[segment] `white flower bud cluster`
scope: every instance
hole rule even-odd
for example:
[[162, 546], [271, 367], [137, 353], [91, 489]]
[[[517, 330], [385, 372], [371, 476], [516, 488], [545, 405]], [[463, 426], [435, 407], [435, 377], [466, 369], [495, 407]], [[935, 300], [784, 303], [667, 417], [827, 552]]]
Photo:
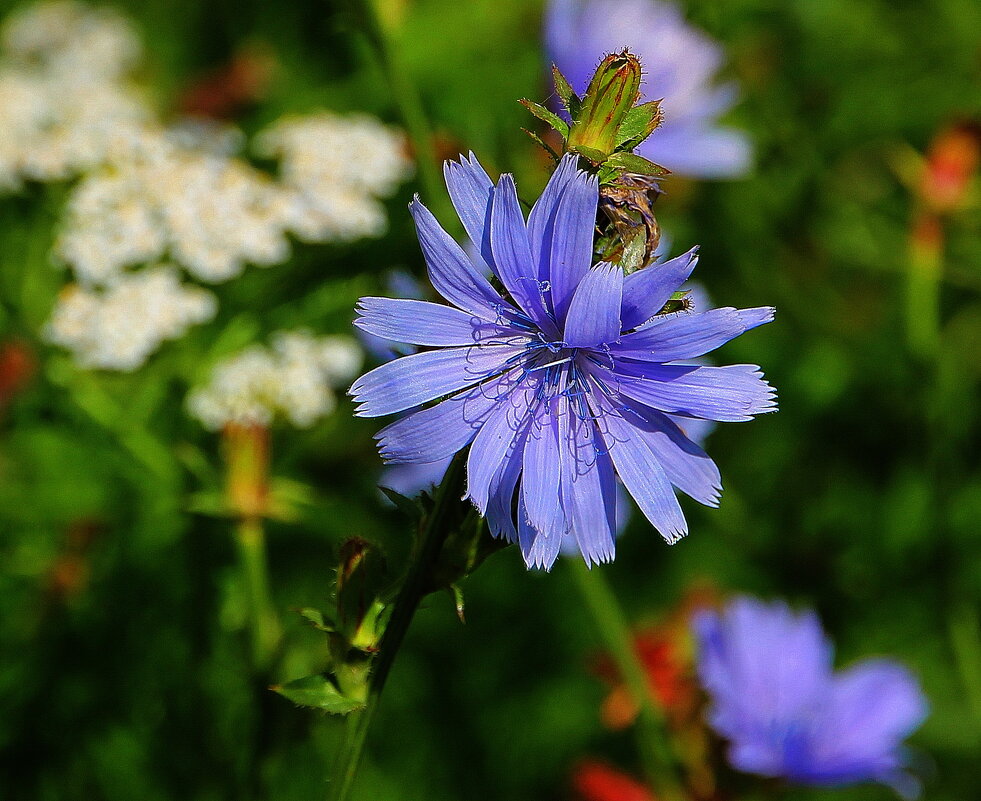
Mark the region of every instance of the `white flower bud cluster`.
[[48, 340], [71, 351], [76, 361], [84, 367], [123, 371], [136, 370], [165, 341], [179, 338], [193, 325], [207, 321], [215, 315], [218, 307], [214, 296], [204, 289], [182, 285], [175, 269], [164, 265], [120, 276], [108, 289], [93, 289], [71, 284], [63, 290], [45, 332]]
[[141, 55], [140, 41], [129, 22], [115, 11], [99, 10], [68, 0], [60, 0], [27, 7], [9, 17], [0, 31], [0, 115], [4, 125], [0, 142], [0, 189], [16, 190], [24, 180], [51, 181], [70, 178], [102, 162], [111, 138], [120, 132], [137, 128], [151, 116], [144, 99], [125, 83], [126, 75]]
[[352, 379], [360, 369], [363, 353], [354, 340], [346, 337], [316, 337], [303, 330], [273, 334], [271, 348], [253, 346], [217, 365], [212, 371], [209, 383], [193, 391], [187, 398], [188, 412], [210, 430], [219, 430], [229, 423], [252, 424], [269, 426], [278, 414], [297, 427], [304, 428], [312, 425], [321, 417], [330, 413], [336, 405], [334, 389]]
[[407, 155], [404, 136], [367, 115], [357, 114], [342, 116], [325, 111], [309, 115], [284, 117], [259, 134], [255, 142], [257, 153], [281, 159], [281, 181], [296, 193], [288, 225], [302, 240], [312, 242], [348, 241], [367, 236], [379, 236], [385, 232], [386, 216], [378, 198], [390, 196], [412, 173], [412, 164]]

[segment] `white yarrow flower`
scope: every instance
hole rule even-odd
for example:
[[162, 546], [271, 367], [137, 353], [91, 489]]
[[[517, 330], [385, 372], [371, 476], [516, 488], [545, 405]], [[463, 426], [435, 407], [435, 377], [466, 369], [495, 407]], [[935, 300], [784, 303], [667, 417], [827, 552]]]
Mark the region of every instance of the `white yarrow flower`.
[[216, 300], [211, 293], [198, 287], [182, 285], [175, 270], [165, 265], [119, 276], [111, 287], [100, 290], [72, 284], [63, 290], [57, 301], [45, 333], [48, 340], [71, 351], [78, 364], [83, 367], [122, 371], [132, 371], [140, 367], [165, 341], [181, 338], [191, 326], [211, 320], [217, 311]]
[[298, 428], [308, 427], [334, 409], [336, 402], [335, 389], [345, 384], [357, 374], [362, 362], [362, 351], [353, 339], [338, 336], [317, 338], [305, 331], [274, 333], [271, 348], [253, 346], [215, 366], [208, 384], [193, 391], [187, 398], [188, 412], [210, 430], [219, 430], [229, 423], [268, 425], [279, 415]]
[[382, 235], [386, 225], [385, 211], [378, 199], [391, 195], [412, 173], [412, 164], [407, 156], [404, 135], [367, 115], [357, 114], [342, 116], [326, 112], [285, 117], [259, 134], [255, 141], [256, 150], [263, 156], [280, 158], [280, 174], [283, 184], [294, 192], [289, 227], [302, 239], [313, 242], [345, 241]]

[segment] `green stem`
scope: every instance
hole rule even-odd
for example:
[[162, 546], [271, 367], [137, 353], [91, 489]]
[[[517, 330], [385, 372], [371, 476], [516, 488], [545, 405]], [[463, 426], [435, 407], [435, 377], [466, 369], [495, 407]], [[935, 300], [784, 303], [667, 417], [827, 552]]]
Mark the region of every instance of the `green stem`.
[[419, 180], [428, 204], [432, 207], [435, 214], [447, 221], [456, 217], [449, 212], [434, 144], [434, 137], [419, 95], [401, 58], [397, 43], [387, 32], [378, 16], [374, 0], [349, 0], [351, 7], [365, 37], [374, 50], [413, 147], [419, 172]]
[[942, 231], [940, 219], [923, 213], [915, 223], [910, 246], [906, 290], [906, 310], [907, 336], [910, 348], [918, 356], [931, 357], [938, 351], [940, 340], [940, 292], [943, 278]]
[[346, 739], [338, 760], [329, 796], [330, 801], [344, 801], [352, 788], [362, 756], [369, 728], [378, 706], [386, 680], [415, 613], [426, 592], [431, 569], [449, 532], [447, 519], [454, 504], [459, 503], [463, 488], [464, 460], [458, 455], [451, 464], [436, 493], [433, 508], [426, 521], [419, 548], [415, 554], [399, 593], [379, 645], [379, 653], [369, 678], [368, 695], [363, 710], [349, 715]]
[[268, 575], [264, 531], [261, 520], [255, 516], [239, 520], [235, 531], [239, 554], [240, 566], [248, 595], [253, 657], [253, 664], [257, 671], [266, 672], [272, 668], [282, 640], [282, 628], [272, 599]]
[[976, 723], [981, 725], [981, 620], [975, 607], [967, 602], [961, 602], [948, 614], [948, 630], [955, 659]]
[[624, 614], [601, 569], [590, 569], [580, 560], [570, 560], [572, 573], [579, 591], [638, 710], [636, 729], [644, 766], [654, 793], [662, 801], [681, 801], [686, 797], [677, 777], [676, 764], [668, 736], [665, 717], [650, 689], [645, 669], [634, 648], [634, 638]]

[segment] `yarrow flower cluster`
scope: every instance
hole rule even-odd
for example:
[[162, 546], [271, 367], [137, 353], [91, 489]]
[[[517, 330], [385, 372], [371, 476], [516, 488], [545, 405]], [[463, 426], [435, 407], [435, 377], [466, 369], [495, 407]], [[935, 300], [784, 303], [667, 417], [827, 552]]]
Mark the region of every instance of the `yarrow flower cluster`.
[[888, 659], [868, 659], [838, 673], [833, 670], [833, 649], [813, 611], [796, 613], [781, 602], [767, 603], [743, 596], [732, 601], [723, 612], [703, 611], [694, 618], [700, 680], [711, 700], [707, 719], [716, 732], [729, 741], [728, 759], [737, 770], [807, 785], [838, 786], [870, 781], [886, 784], [908, 799], [919, 794], [919, 782], [906, 772], [909, 756], [902, 743], [926, 718], [928, 706], [916, 679], [904, 667]]
[[274, 333], [271, 349], [253, 346], [215, 366], [207, 385], [193, 391], [187, 398], [188, 412], [210, 430], [219, 430], [231, 423], [269, 426], [278, 414], [298, 428], [310, 427], [321, 417], [330, 413], [336, 404], [334, 389], [349, 381], [360, 369], [363, 353], [352, 339], [334, 336], [318, 338], [305, 331]]
[[217, 311], [217, 301], [211, 293], [201, 288], [183, 285], [173, 267], [159, 266], [122, 276], [107, 289], [94, 289], [71, 284], [63, 289], [45, 332], [48, 340], [69, 350], [80, 365], [91, 368], [131, 371], [139, 367], [165, 341], [179, 338], [193, 325], [212, 319]]
[[217, 153], [177, 145], [164, 129], [145, 129], [127, 140], [118, 141], [105, 169], [88, 174], [74, 190], [68, 202], [67, 216], [55, 247], [56, 256], [72, 266], [80, 280], [91, 283], [107, 283], [126, 267], [152, 262], [166, 256], [185, 267], [192, 276], [207, 283], [219, 283], [240, 275], [247, 263], [267, 266], [285, 261], [291, 252], [285, 229], [290, 197], [271, 178], [240, 160]]
[[471, 240], [503, 289], [497, 290], [417, 199], [410, 205], [433, 287], [452, 305], [386, 298], [362, 298], [356, 325], [375, 336], [434, 348], [389, 362], [359, 378], [351, 388], [361, 416], [378, 416], [413, 411], [377, 434], [383, 459], [390, 463], [435, 463], [468, 446], [467, 493], [496, 535], [518, 543], [528, 566], [550, 568], [567, 533], [574, 537], [587, 563], [609, 561], [614, 553], [616, 478], [620, 479], [652, 524], [672, 543], [688, 532], [673, 486], [706, 505], [717, 505], [721, 488], [717, 466], [667, 415], [735, 422], [775, 409], [774, 394], [755, 365], [711, 367], [687, 363], [773, 317], [773, 308], [715, 309], [700, 313], [659, 313], [694, 268], [696, 251], [626, 276], [616, 264], [591, 264], [599, 188], [595, 178], [578, 169], [575, 155], [565, 156], [525, 222], [511, 175], [503, 175], [495, 186], [474, 157], [445, 165], [447, 185], [457, 212]]
[[[282, 181], [254, 167], [228, 150], [228, 138], [180, 122], [165, 127], [127, 78], [143, 56], [140, 38], [130, 22], [118, 12], [66, 0], [31, 5], [7, 18], [0, 30], [0, 113], [5, 128], [0, 139], [0, 190], [16, 190], [26, 181], [58, 181], [82, 177], [71, 190], [53, 251], [54, 260], [71, 268], [77, 283], [59, 297], [47, 330], [50, 341], [70, 347], [84, 366], [131, 370], [140, 365], [171, 332], [214, 316], [213, 297], [193, 286], [181, 287], [172, 269], [165, 285], [158, 270], [139, 279], [130, 270], [167, 261], [204, 283], [220, 283], [240, 275], [248, 264], [268, 266], [286, 261], [291, 254], [290, 233], [315, 242], [349, 241], [383, 232], [386, 218], [379, 199], [392, 193], [410, 171], [402, 135], [365, 116], [339, 117], [325, 113], [283, 119], [259, 136], [268, 155], [283, 158]], [[128, 297], [141, 304], [128, 311], [136, 319], [155, 288], [162, 288], [161, 308], [187, 307], [181, 326], [167, 328], [154, 317], [131, 324], [119, 305]], [[142, 329], [126, 346], [130, 324]], [[209, 314], [201, 312], [203, 297], [209, 297]]]
[[642, 93], [645, 101], [662, 99], [663, 122], [653, 134], [636, 148], [637, 153], [680, 174], [704, 178], [738, 177], [751, 167], [751, 147], [745, 134], [719, 125], [716, 119], [734, 104], [738, 92], [733, 84], [716, 85], [713, 78], [724, 63], [724, 53], [718, 44], [686, 22], [680, 9], [672, 3], [661, 0], [549, 0], [545, 21], [545, 42], [548, 55], [578, 93], [583, 94], [602, 55], [628, 48], [640, 57], [646, 70]]
[[260, 154], [281, 159], [280, 176], [283, 184], [296, 194], [288, 226], [302, 239], [313, 242], [342, 241], [381, 235], [386, 227], [385, 212], [377, 198], [389, 197], [411, 174], [412, 168], [403, 134], [364, 114], [341, 116], [325, 112], [285, 117], [259, 134], [256, 140], [256, 149]]
[[92, 8], [69, 0], [60, 0], [27, 7], [10, 16], [0, 31], [0, 112], [5, 126], [0, 142], [0, 190], [17, 190], [25, 180], [46, 181], [65, 180], [103, 162], [112, 138], [125, 131], [138, 129], [151, 115], [143, 98], [126, 83], [126, 76], [138, 60], [142, 50], [138, 36], [128, 21], [114, 10]]

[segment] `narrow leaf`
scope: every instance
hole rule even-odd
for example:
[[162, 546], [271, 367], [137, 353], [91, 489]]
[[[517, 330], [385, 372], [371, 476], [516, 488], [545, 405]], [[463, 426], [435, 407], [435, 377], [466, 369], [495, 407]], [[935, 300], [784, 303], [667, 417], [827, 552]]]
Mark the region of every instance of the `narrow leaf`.
[[447, 589], [453, 599], [454, 604], [457, 615], [461, 623], [466, 623], [465, 616], [465, 603], [462, 588], [457, 584], [451, 584]]
[[529, 111], [535, 116], [548, 124], [553, 128], [565, 139], [569, 137], [569, 125], [557, 115], [545, 107], [526, 99], [518, 101]]
[[533, 141], [545, 150], [553, 160], [557, 163], [560, 161], [560, 157], [553, 148], [549, 145], [537, 134], [525, 128], [521, 129], [530, 136]]
[[353, 700], [343, 695], [331, 681], [323, 675], [316, 674], [270, 688], [297, 705], [318, 709], [334, 714], [346, 715], [363, 707], [363, 702]]
[[381, 485], [379, 489], [398, 509], [412, 520], [417, 521], [422, 517], [423, 513], [420, 503], [410, 498], [405, 496], [390, 488]]
[[572, 120], [577, 120], [581, 111], [582, 101], [572, 88], [568, 81], [558, 68], [554, 63], [552, 69], [553, 79], [556, 91], [569, 113]]

